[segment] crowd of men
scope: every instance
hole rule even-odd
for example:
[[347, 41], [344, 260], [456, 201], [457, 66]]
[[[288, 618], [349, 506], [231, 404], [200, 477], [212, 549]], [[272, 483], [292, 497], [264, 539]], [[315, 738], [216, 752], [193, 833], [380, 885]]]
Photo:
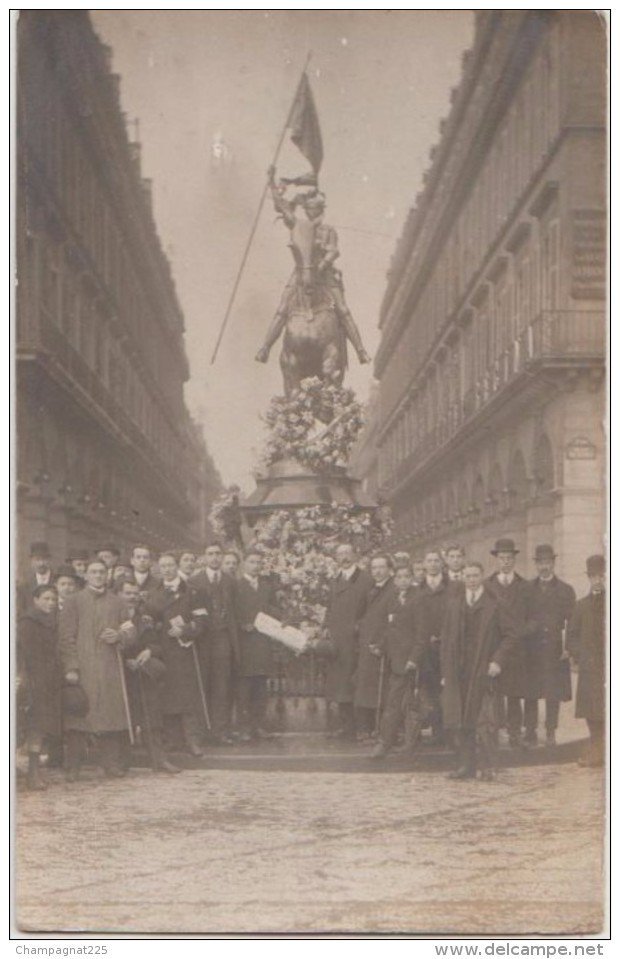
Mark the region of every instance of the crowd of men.
[[[395, 748], [415, 756], [424, 730], [430, 730], [430, 742], [453, 747], [457, 757], [453, 778], [495, 777], [498, 730], [504, 728], [512, 749], [532, 748], [538, 744], [539, 702], [545, 700], [546, 745], [554, 747], [561, 703], [572, 699], [571, 660], [579, 670], [575, 714], [587, 721], [591, 742], [580, 763], [600, 766], [604, 758], [605, 690], [605, 559], [598, 555], [587, 558], [590, 592], [577, 603], [574, 589], [555, 575], [555, 550], [546, 543], [535, 548], [536, 578], [527, 582], [515, 569], [519, 550], [512, 539], [499, 539], [492, 552], [496, 569], [486, 577], [481, 562], [467, 559], [457, 543], [413, 561], [406, 553], [381, 553], [362, 559], [349, 542], [338, 545], [325, 618], [307, 644], [324, 665], [326, 699], [337, 708], [338, 724], [327, 734], [372, 744], [371, 758], [378, 761]], [[85, 758], [90, 755], [108, 777], [124, 776], [131, 762], [131, 746], [139, 734], [154, 770], [174, 775], [182, 770], [170, 758], [183, 749], [199, 759], [209, 746], [248, 742], [265, 735], [268, 678], [273, 674], [273, 641], [255, 627], [259, 612], [282, 620], [278, 578], [263, 574], [263, 556], [251, 547], [242, 558], [213, 541], [199, 558], [192, 551], [160, 553], [157, 561], [147, 545], [137, 544], [125, 560], [110, 543], [93, 553], [75, 552], [55, 571], [46, 543], [31, 544], [31, 578], [18, 586], [18, 735], [28, 755], [28, 787], [37, 791], [46, 787], [40, 756], [45, 753], [50, 764], [64, 765], [67, 781], [76, 781]]]

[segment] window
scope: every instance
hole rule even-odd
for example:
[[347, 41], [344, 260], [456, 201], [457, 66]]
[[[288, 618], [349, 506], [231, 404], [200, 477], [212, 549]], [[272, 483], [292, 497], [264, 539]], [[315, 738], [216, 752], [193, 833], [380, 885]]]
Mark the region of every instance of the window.
[[542, 434], [539, 438], [534, 453], [534, 475], [536, 486], [536, 490], [540, 493], [552, 490], [554, 486], [554, 474], [553, 453], [551, 444], [546, 434]]
[[93, 343], [94, 347], [93, 354], [93, 368], [98, 377], [105, 382], [107, 374], [107, 331], [106, 326], [100, 315], [96, 312], [94, 318], [94, 332]]
[[61, 327], [62, 331], [71, 344], [75, 346], [75, 320], [77, 309], [77, 291], [69, 271], [65, 271], [63, 288], [63, 309], [61, 315]]
[[520, 315], [517, 316], [515, 323], [517, 335], [531, 322], [531, 280], [530, 259], [526, 252], [520, 259], [518, 267], [517, 281], [519, 288]]
[[40, 304], [41, 311], [47, 320], [57, 324], [59, 320], [60, 308], [60, 286], [61, 280], [58, 262], [58, 249], [46, 237], [41, 244], [40, 269], [41, 269]]
[[516, 450], [511, 460], [509, 475], [509, 489], [511, 500], [511, 505], [517, 508], [524, 505], [528, 497], [528, 484], [527, 475], [524, 458], [520, 450]]
[[85, 298], [82, 303], [81, 322], [80, 352], [87, 363], [91, 366], [91, 351], [93, 347], [93, 318], [92, 313], [93, 307], [92, 300]]
[[557, 308], [559, 301], [559, 244], [560, 240], [559, 227], [559, 221], [555, 219], [548, 222], [543, 228], [541, 267], [542, 305], [544, 309], [551, 310]]
[[530, 308], [532, 319], [534, 319], [538, 316], [541, 307], [540, 298], [540, 245], [536, 226], [531, 245], [530, 288], [531, 286], [530, 301]]

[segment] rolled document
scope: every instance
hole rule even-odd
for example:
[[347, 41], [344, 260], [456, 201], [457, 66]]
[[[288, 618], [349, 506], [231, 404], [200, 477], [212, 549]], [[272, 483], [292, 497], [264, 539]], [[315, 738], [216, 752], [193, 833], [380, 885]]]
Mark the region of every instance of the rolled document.
[[253, 624], [255, 629], [271, 638], [280, 642], [295, 652], [299, 652], [306, 647], [308, 640], [308, 636], [301, 630], [292, 626], [283, 626], [280, 621], [260, 611], [256, 617]]

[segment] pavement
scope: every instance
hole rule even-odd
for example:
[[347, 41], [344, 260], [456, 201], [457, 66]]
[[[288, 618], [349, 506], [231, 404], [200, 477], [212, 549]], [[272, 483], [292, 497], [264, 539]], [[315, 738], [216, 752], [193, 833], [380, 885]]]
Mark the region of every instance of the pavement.
[[217, 751], [201, 766], [172, 777], [133, 768], [125, 780], [104, 781], [90, 768], [79, 783], [66, 785], [59, 774], [50, 772], [50, 788], [44, 793], [19, 792], [16, 813], [17, 922], [22, 931], [94, 931], [147, 933], [244, 934], [294, 931], [309, 934], [374, 934], [570, 935], [595, 934], [603, 929], [605, 786], [604, 771], [576, 765], [583, 727], [565, 716], [556, 750], [536, 749], [526, 757], [502, 750], [503, 764], [495, 783], [454, 782], [445, 778], [450, 755], [427, 749], [412, 769], [397, 758], [384, 764], [368, 761], [368, 747], [336, 747], [316, 735], [280, 737], [252, 750]]

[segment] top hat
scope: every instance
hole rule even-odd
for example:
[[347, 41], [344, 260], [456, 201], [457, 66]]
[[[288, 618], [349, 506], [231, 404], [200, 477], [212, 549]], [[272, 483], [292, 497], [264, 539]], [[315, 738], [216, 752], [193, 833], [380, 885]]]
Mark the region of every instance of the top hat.
[[49, 559], [51, 555], [49, 547], [46, 542], [39, 541], [31, 543], [30, 548], [30, 556]]
[[606, 565], [605, 557], [600, 554], [596, 554], [587, 558], [586, 563], [586, 571], [587, 575], [601, 575], [605, 573]]
[[516, 547], [513, 539], [509, 538], [501, 538], [496, 541], [494, 548], [490, 551], [492, 555], [496, 556], [502, 552], [517, 554], [519, 551]]
[[541, 544], [536, 546], [535, 551], [534, 560], [535, 562], [544, 561], [549, 559], [554, 560], [556, 556], [552, 546], [549, 544]]

